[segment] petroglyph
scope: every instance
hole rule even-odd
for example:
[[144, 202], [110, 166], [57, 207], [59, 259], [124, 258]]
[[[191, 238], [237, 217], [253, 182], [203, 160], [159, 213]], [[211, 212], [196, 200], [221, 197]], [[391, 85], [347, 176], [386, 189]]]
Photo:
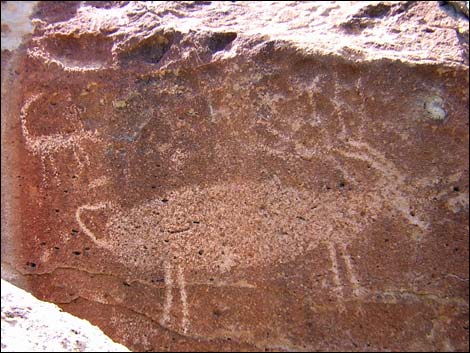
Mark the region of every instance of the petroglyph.
[[[331, 192], [315, 192], [283, 186], [276, 177], [269, 182], [262, 184], [247, 182], [214, 185], [208, 188], [188, 187], [173, 191], [164, 198], [152, 200], [130, 209], [123, 209], [109, 201], [79, 207], [76, 212], [76, 220], [85, 233], [98, 245], [120, 253], [120, 261], [147, 271], [163, 267], [165, 271], [166, 296], [161, 322], [163, 326], [171, 322], [170, 314], [174, 299], [172, 293], [175, 279], [180, 295], [182, 316], [181, 329], [184, 334], [189, 331], [189, 310], [183, 269], [203, 270], [214, 274], [227, 272], [234, 268], [245, 268], [275, 264], [286, 263], [319, 246], [325, 247], [331, 262], [332, 282], [341, 307], [345, 293], [345, 288], [351, 288], [353, 297], [361, 297], [365, 292], [354, 269], [354, 263], [348, 251], [348, 245], [360, 237], [373, 220], [380, 215], [386, 201], [400, 210], [407, 205], [405, 197], [389, 186], [376, 188], [376, 191], [362, 194], [346, 193], [340, 196]], [[396, 186], [404, 182], [404, 178], [392, 163], [371, 147], [363, 143], [350, 142], [350, 151], [336, 150], [341, 155], [366, 161], [383, 176], [378, 185], [385, 186], [393, 176]], [[108, 216], [105, 229], [90, 230], [83, 218], [92, 217], [96, 210], [105, 210]], [[411, 219], [407, 212], [404, 217], [412, 224], [426, 228], [425, 223], [416, 217]], [[339, 258], [344, 264], [345, 274], [340, 273]], [[353, 150], [367, 150], [367, 154]]]
[[172, 269], [169, 262], [165, 262], [164, 266], [165, 276], [165, 300], [162, 318], [161, 317], [160, 324], [165, 328], [170, 320], [170, 313], [172, 305], [173, 299], [172, 289], [173, 289]]
[[[99, 324], [134, 350], [296, 350], [438, 350], [445, 336], [456, 351], [467, 348], [464, 300], [469, 278], [461, 268], [467, 266], [468, 179], [467, 123], [468, 88], [461, 78], [468, 74], [460, 35], [454, 31], [463, 25], [432, 2], [416, 2], [398, 11], [386, 5], [324, 8], [304, 2], [272, 3], [264, 9], [239, 2], [180, 2], [155, 4], [148, 2], [40, 2], [31, 17], [36, 28], [19, 49], [5, 54], [4, 90], [8, 108], [3, 117], [7, 169], [3, 168], [7, 186], [7, 259], [14, 275], [41, 297], [63, 303], [63, 307]], [[434, 318], [443, 324], [428, 338]], [[354, 17], [352, 27], [339, 28]]]
[[185, 281], [184, 277], [183, 268], [182, 267], [178, 267], [178, 271], [177, 276], [180, 292], [180, 297], [182, 304], [182, 314], [183, 314], [181, 326], [185, 335], [188, 331], [189, 327], [189, 310], [187, 300], [187, 295], [185, 285]]
[[176, 285], [174, 284], [173, 275], [174, 270], [171, 262], [165, 260], [164, 267], [165, 298], [163, 312], [160, 323], [163, 327], [172, 327], [170, 312], [171, 314], [173, 303], [173, 288], [178, 288], [181, 302], [182, 319], [181, 322], [181, 327], [184, 334], [188, 334], [189, 322], [189, 310], [187, 300], [186, 284], [185, 282], [183, 268], [177, 265], [176, 281]]
[[340, 243], [339, 245], [341, 249], [342, 258], [343, 258], [347, 271], [349, 281], [353, 289], [353, 292], [355, 296], [359, 296], [362, 294], [360, 284], [355, 273], [354, 268], [350, 254], [347, 251], [346, 247], [344, 243]]
[[[121, 208], [118, 204], [108, 201], [79, 207], [76, 211], [76, 220], [85, 233], [99, 246], [120, 254], [119, 262], [147, 271], [164, 268], [166, 289], [161, 322], [162, 326], [177, 325], [184, 335], [190, 330], [189, 306], [185, 282], [185, 269], [200, 270], [219, 275], [232, 270], [286, 263], [320, 246], [324, 248], [331, 264], [331, 287], [338, 299], [340, 309], [344, 307], [345, 295], [350, 292], [353, 297], [363, 297], [366, 293], [354, 268], [354, 259], [349, 252], [350, 245], [360, 238], [366, 228], [382, 215], [386, 206], [393, 209], [410, 224], [425, 233], [430, 225], [423, 217], [414, 213], [407, 195], [412, 193], [406, 175], [380, 151], [355, 136], [362, 135], [363, 125], [354, 134], [346, 123], [346, 116], [353, 107], [347, 102], [338, 101], [332, 105], [339, 118], [338, 130], [331, 133], [325, 132], [313, 149], [295, 141], [295, 132], [302, 129], [302, 122], [291, 129], [280, 129], [269, 120], [258, 119], [257, 124], [276, 138], [273, 145], [245, 143], [241, 147], [248, 153], [264, 153], [287, 160], [309, 160], [320, 158], [330, 161], [351, 183], [356, 178], [349, 172], [349, 163], [354, 160], [366, 163], [377, 178], [374, 185], [361, 193], [344, 191], [340, 194], [326, 191], [315, 191], [284, 186], [275, 176], [263, 184], [244, 180], [216, 184], [209, 187], [183, 187], [159, 198], [145, 202], [130, 209]], [[106, 225], [101, 229], [91, 229], [86, 220], [100, 209], [106, 214]], [[142, 130], [152, 119], [154, 110], [150, 110], [143, 121], [129, 138], [130, 143], [139, 138]], [[173, 297], [173, 288], [179, 290], [181, 321], [177, 323], [171, 317], [173, 306], [178, 304]], [[366, 120], [363, 97], [358, 97], [359, 113]], [[170, 160], [176, 165], [180, 160], [181, 151], [176, 148]], [[156, 148], [162, 150], [172, 150], [172, 145], [161, 143]], [[227, 153], [220, 144], [216, 149], [222, 156]], [[341, 94], [339, 84], [333, 88], [337, 96]], [[328, 120], [317, 118], [318, 125]], [[211, 106], [210, 113], [215, 114]]]
[[109, 202], [104, 202], [93, 205], [83, 205], [78, 208], [77, 209], [75, 213], [75, 218], [77, 222], [85, 233], [88, 236], [98, 245], [103, 247], [107, 247], [108, 243], [107, 241], [103, 241], [99, 240], [91, 230], [85, 225], [81, 219], [81, 214], [83, 210], [95, 211], [98, 210], [112, 207], [112, 204]]
[[98, 178], [89, 183], [89, 189], [92, 189], [100, 187], [106, 185], [110, 183], [110, 178], [106, 176], [102, 176]]
[[329, 253], [329, 255], [331, 263], [331, 269], [334, 283], [336, 287], [335, 290], [337, 293], [338, 297], [342, 298], [344, 297], [343, 288], [339, 274], [338, 268], [337, 255], [336, 249], [333, 243], [328, 243], [327, 245]]
[[[378, 150], [363, 140], [368, 119], [369, 119], [365, 105], [365, 99], [363, 95], [363, 83], [360, 77], [350, 88], [358, 94], [353, 103], [342, 97], [348, 90], [341, 85], [337, 73], [333, 73], [332, 85], [334, 98], [329, 100], [333, 107], [334, 114], [337, 118], [338, 129], [332, 132], [325, 128], [319, 142], [313, 147], [309, 147], [295, 139], [295, 131], [305, 127], [310, 123], [304, 121], [301, 127], [296, 126], [299, 122], [295, 122], [283, 130], [278, 129], [269, 121], [257, 121], [260, 125], [280, 142], [274, 145], [256, 144], [246, 144], [244, 147], [247, 153], [254, 150], [288, 161], [299, 159], [310, 161], [317, 158], [325, 158], [332, 162], [337, 169], [341, 171], [348, 180], [356, 179], [350, 172], [344, 162], [348, 159], [363, 161], [379, 175], [375, 194], [370, 194], [376, 202], [383, 203], [382, 199], [387, 199], [389, 204], [412, 225], [418, 227], [422, 234], [428, 230], [429, 224], [422, 215], [418, 216], [413, 208], [407, 195], [413, 193], [413, 187], [420, 187], [419, 183], [412, 184], [410, 180], [406, 180], [406, 175], [397, 168], [394, 163]], [[359, 115], [361, 118], [356, 126], [349, 126], [344, 117], [348, 115]], [[318, 126], [329, 120], [315, 113], [310, 120], [318, 122]], [[312, 106], [314, 102], [312, 93], [316, 88], [313, 84], [308, 91], [304, 92]], [[450, 208], [457, 210], [462, 201], [458, 200], [456, 208], [453, 203]]]
[[[21, 109], [20, 116], [21, 127], [27, 150], [40, 158], [43, 170], [43, 183], [46, 184], [46, 176], [48, 173], [46, 167], [46, 160], [48, 160], [58, 184], [60, 183], [59, 173], [57, 169], [55, 161], [56, 155], [61, 153], [65, 150], [71, 150], [78, 165], [80, 173], [86, 165], [90, 165], [89, 156], [83, 149], [81, 145], [84, 140], [92, 142], [99, 142], [101, 141], [96, 132], [91, 132], [80, 129], [74, 132], [70, 133], [35, 136], [30, 133], [28, 126], [28, 118], [31, 109], [31, 105], [40, 99], [43, 94], [35, 94], [28, 98]], [[83, 161], [79, 158], [82, 157]]]
[[390, 202], [410, 224], [417, 226], [424, 231], [428, 230], [429, 225], [426, 221], [415, 215], [410, 205], [409, 199], [404, 195], [403, 191], [408, 189], [405, 182], [405, 176], [396, 168], [394, 164], [390, 161], [382, 154], [367, 143], [352, 140], [347, 143], [353, 149], [336, 149], [337, 152], [346, 157], [361, 160], [370, 164], [370, 166], [380, 172], [381, 177], [378, 183], [384, 197], [388, 198]]

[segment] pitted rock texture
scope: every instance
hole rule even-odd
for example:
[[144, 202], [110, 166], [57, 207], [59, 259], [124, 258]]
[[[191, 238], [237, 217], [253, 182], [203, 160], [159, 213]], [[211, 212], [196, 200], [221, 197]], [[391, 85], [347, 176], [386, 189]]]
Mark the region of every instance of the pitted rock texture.
[[34, 31], [17, 50], [2, 50], [2, 275], [36, 295], [94, 323], [115, 340], [135, 350], [309, 351], [314, 350], [468, 350], [468, 216], [469, 212], [468, 153], [468, 18], [451, 6], [427, 2], [200, 2], [38, 2], [32, 16]]
[[64, 312], [56, 305], [38, 300], [30, 294], [2, 279], [1, 284], [2, 299], [1, 312], [1, 329], [2, 337], [1, 348], [2, 352], [80, 352], [129, 352], [127, 348], [114, 342], [104, 335], [102, 331], [88, 322]]

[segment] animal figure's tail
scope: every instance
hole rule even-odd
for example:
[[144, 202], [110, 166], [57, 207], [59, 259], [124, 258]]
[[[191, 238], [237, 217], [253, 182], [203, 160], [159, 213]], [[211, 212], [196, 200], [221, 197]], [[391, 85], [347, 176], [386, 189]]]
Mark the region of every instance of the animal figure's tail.
[[105, 247], [108, 245], [106, 241], [97, 238], [95, 234], [85, 225], [81, 218], [81, 214], [83, 210], [93, 211], [106, 208], [112, 208], [113, 204], [110, 202], [102, 202], [92, 205], [83, 205], [77, 208], [75, 215], [76, 220], [80, 227], [84, 232], [84, 233], [90, 237], [93, 242], [100, 246]]

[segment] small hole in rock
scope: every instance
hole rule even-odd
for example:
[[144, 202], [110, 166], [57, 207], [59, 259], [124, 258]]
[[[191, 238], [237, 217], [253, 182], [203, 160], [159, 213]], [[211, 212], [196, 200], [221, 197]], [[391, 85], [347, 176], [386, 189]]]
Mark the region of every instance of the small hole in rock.
[[37, 265], [33, 262], [27, 262], [27, 266], [32, 267], [30, 268], [35, 268], [36, 266]]
[[202, 256], [204, 252], [203, 250], [199, 250], [198, 253], [198, 254]]
[[415, 212], [411, 211], [410, 210], [410, 214], [413, 218], [415, 216]]
[[340, 182], [339, 185], [340, 188], [342, 188], [346, 185], [345, 184], [344, 182]]
[[459, 192], [460, 190], [461, 189], [457, 186], [454, 186], [453, 189], [454, 192]]
[[167, 203], [169, 200], [165, 198], [164, 197], [161, 201], [164, 203]]
[[81, 252], [79, 251], [73, 251], [72, 253], [77, 256], [81, 254]]

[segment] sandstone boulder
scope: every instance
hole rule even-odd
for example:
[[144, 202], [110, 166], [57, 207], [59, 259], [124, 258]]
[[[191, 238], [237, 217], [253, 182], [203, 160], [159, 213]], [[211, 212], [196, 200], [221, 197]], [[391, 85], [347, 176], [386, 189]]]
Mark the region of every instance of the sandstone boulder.
[[[31, 34], [24, 34], [21, 46], [2, 49], [2, 276], [102, 328], [110, 337], [134, 350], [358, 350], [468, 350], [469, 241], [468, 18], [452, 6], [435, 2], [222, 2], [199, 1], [163, 2], [92, 1], [88, 2], [38, 2], [30, 11]], [[2, 16], [2, 38], [15, 35], [13, 23], [4, 28]]]

